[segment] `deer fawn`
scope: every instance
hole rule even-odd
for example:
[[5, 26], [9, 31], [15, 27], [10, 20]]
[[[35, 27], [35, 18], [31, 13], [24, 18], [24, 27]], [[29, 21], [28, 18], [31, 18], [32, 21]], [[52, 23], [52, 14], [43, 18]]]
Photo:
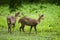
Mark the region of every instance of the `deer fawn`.
[[39, 22], [40, 22], [44, 15], [42, 15], [40, 16], [39, 14], [39, 18], [37, 20], [35, 19], [28, 18], [25, 16], [19, 19], [18, 23], [21, 23], [20, 32], [22, 29], [24, 33], [25, 32], [24, 29], [25, 25], [31, 26], [30, 31], [31, 32], [33, 26], [35, 30], [37, 33], [36, 27]]
[[20, 13], [19, 12], [14, 15], [16, 16], [7, 16], [7, 20], [8, 28], [8, 32], [12, 33], [11, 32], [11, 28], [13, 24], [13, 31], [16, 23], [16, 19], [19, 15]]

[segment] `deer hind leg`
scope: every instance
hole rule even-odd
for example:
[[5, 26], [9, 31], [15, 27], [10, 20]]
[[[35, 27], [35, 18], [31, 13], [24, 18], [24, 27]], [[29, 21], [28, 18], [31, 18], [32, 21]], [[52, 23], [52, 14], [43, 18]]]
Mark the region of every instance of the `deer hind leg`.
[[21, 25], [20, 30], [20, 32], [22, 28], [23, 32], [25, 32], [24, 29], [25, 25]]
[[24, 33], [25, 32], [24, 29], [25, 25], [22, 25], [22, 29]]
[[21, 33], [21, 28], [23, 27], [20, 27], [20, 31]]

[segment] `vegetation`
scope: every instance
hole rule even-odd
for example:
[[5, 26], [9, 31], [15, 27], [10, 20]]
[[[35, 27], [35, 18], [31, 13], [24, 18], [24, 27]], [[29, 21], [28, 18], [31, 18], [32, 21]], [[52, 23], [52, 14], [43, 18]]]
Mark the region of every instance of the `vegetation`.
[[[31, 3], [33, 4], [29, 3], [20, 3], [22, 4], [16, 7], [18, 8], [14, 10], [17, 10], [10, 13], [11, 8], [10, 10], [9, 5], [10, 4], [5, 4], [0, 6], [0, 40], [60, 40], [60, 22], [59, 24], [60, 20], [60, 6], [55, 4], [45, 3], [41, 4], [43, 3]], [[33, 19], [37, 19], [39, 14], [44, 14], [44, 19], [42, 20], [41, 21], [37, 26], [37, 32], [39, 33], [36, 34], [33, 28], [30, 35], [29, 33], [30, 29], [29, 31], [30, 27], [26, 25], [25, 30], [27, 32], [24, 33], [19, 31], [19, 27], [21, 26], [18, 22], [18, 21], [21, 17], [26, 16]], [[10, 35], [8, 32], [7, 23], [6, 17], [8, 16], [8, 14], [12, 16], [16, 15], [15, 14], [15, 12], [20, 12], [22, 14], [23, 12], [24, 15], [20, 15], [22, 16], [18, 17], [15, 28], [14, 33], [13, 31]], [[14, 7], [13, 6], [13, 8], [14, 8]]]

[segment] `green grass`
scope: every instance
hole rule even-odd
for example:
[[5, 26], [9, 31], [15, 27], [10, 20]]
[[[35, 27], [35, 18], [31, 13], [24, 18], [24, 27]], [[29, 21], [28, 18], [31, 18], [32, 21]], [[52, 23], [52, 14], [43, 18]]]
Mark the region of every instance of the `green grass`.
[[30, 18], [37, 19], [38, 19], [39, 15], [40, 13], [40, 15], [43, 14], [44, 14], [44, 19], [42, 20], [41, 21], [37, 26], [37, 34], [35, 33], [34, 28], [32, 30], [30, 35], [29, 33], [30, 27], [26, 25], [25, 30], [26, 32], [25, 33], [21, 32], [19, 32], [19, 27], [22, 25], [18, 24], [18, 19], [21, 18], [22, 16], [21, 14], [21, 17], [18, 17], [16, 24], [16, 26], [14, 32], [13, 31], [10, 35], [7, 31], [7, 24], [6, 20], [7, 14], [11, 14], [10, 15], [15, 16], [13, 15], [15, 12], [10, 13], [12, 14], [9, 13], [10, 10], [8, 5], [6, 5], [0, 6], [0, 11], [1, 15], [2, 15], [4, 16], [0, 16], [0, 40], [60, 40], [60, 22], [59, 24], [60, 20], [60, 6], [58, 6], [54, 4], [44, 4], [38, 3], [40, 4], [36, 4], [32, 3], [34, 4], [22, 4], [22, 6], [18, 7], [18, 10], [16, 11], [20, 11], [19, 12], [24, 14], [26, 16]]

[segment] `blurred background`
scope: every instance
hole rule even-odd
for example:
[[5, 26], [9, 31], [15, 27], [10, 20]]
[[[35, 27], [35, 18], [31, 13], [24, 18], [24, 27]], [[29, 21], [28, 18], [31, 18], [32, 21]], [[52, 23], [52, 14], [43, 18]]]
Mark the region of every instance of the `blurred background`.
[[[20, 40], [21, 39], [21, 40], [30, 40], [33, 39], [33, 40], [60, 40], [60, 0], [0, 0], [0, 34], [1, 35], [0, 38], [1, 40]], [[38, 19], [39, 16], [39, 14], [41, 15], [41, 14], [44, 14], [44, 19], [43, 20], [41, 20], [41, 22], [37, 25], [37, 31], [38, 31], [38, 34], [37, 35], [35, 34], [34, 28], [32, 29], [32, 32], [33, 34], [32, 34], [30, 36], [28, 35], [29, 29], [30, 29], [30, 26], [27, 26], [27, 25], [25, 26], [25, 31], [26, 31], [26, 33], [20, 33], [19, 28], [22, 25], [18, 24], [18, 21], [19, 19], [24, 16], [30, 17], [28, 17], [33, 19]], [[7, 28], [8, 26], [7, 26], [7, 20], [6, 19], [8, 15], [14, 16], [16, 12], [20, 12], [20, 14], [24, 14], [17, 18], [16, 26], [14, 31], [13, 34], [10, 35], [10, 34], [7, 33], [8, 28]], [[32, 38], [33, 36], [34, 38]], [[35, 39], [35, 38], [37, 38]]]

